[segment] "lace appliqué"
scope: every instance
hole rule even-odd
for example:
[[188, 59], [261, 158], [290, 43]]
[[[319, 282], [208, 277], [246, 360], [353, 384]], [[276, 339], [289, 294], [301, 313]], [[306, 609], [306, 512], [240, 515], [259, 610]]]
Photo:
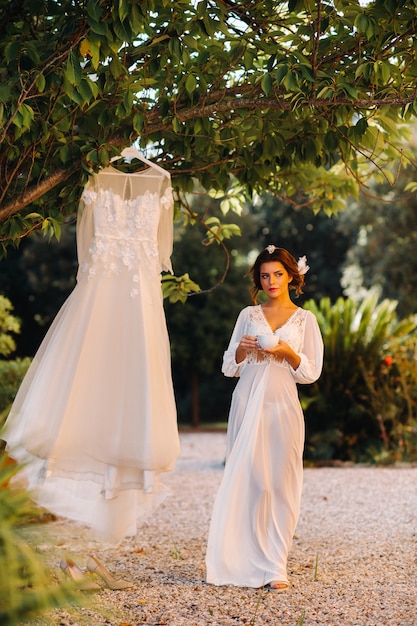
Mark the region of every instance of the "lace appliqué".
[[173, 193], [173, 191], [172, 187], [168, 187], [163, 195], [160, 200], [161, 205], [163, 209], [168, 210], [172, 209], [174, 204]]
[[[250, 307], [249, 312], [249, 321], [247, 330], [248, 334], [255, 336], [262, 334], [277, 334], [284, 341], [289, 344], [296, 353], [300, 352], [303, 346], [306, 311], [299, 307], [282, 326], [273, 333], [259, 304], [256, 306]], [[288, 367], [288, 363], [279, 359], [272, 354], [266, 353], [262, 351], [254, 350], [247, 353], [247, 364], [260, 363], [274, 361], [281, 364]]]
[[[101, 189], [97, 192], [89, 190], [84, 191], [83, 198], [86, 208], [91, 204], [94, 209], [94, 234], [91, 241], [88, 253], [90, 258], [82, 264], [81, 271], [88, 274], [89, 280], [93, 279], [99, 270], [107, 277], [120, 275], [124, 271], [134, 272], [146, 262], [146, 271], [159, 276], [159, 253], [157, 241], [157, 233], [159, 217], [158, 194], [147, 192], [136, 198], [126, 200], [115, 194], [110, 190]], [[132, 285], [131, 295], [134, 299], [139, 293], [140, 274], [136, 272], [132, 274]], [[161, 205], [167, 205], [170, 197], [166, 194], [161, 200]]]

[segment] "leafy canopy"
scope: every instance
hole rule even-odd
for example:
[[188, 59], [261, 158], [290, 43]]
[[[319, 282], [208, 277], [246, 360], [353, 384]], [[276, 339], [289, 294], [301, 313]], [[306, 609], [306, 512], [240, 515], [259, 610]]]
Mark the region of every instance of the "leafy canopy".
[[0, 236], [4, 246], [36, 227], [48, 234], [58, 234], [63, 217], [75, 212], [80, 192], [90, 173], [108, 164], [110, 157], [135, 141], [171, 173], [178, 197], [192, 190], [196, 179], [204, 189], [228, 194], [227, 208], [237, 207], [230, 200], [234, 193], [270, 191], [291, 196], [300, 188], [309, 195], [311, 207], [331, 213], [343, 207], [343, 198], [366, 182], [365, 163], [373, 163], [391, 183], [393, 175], [387, 166], [394, 156], [409, 157], [402, 149], [401, 125], [416, 115], [417, 47], [414, 35], [417, 27], [417, 0], [375, 0], [363, 6], [356, 0], [242, 0], [88, 0], [0, 0]]

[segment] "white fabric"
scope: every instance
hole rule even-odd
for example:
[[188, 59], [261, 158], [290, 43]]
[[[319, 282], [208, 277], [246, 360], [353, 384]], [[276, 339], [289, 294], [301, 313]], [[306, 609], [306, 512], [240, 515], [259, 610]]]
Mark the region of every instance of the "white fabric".
[[158, 474], [172, 469], [180, 450], [171, 372], [170, 349], [162, 298], [160, 270], [171, 270], [170, 258], [173, 238], [173, 199], [169, 179], [151, 169], [139, 174], [124, 174], [110, 167], [92, 177], [82, 193], [77, 226], [78, 270], [77, 285], [59, 312], [38, 351], [17, 395], [8, 419], [4, 436], [10, 454], [20, 461], [29, 462], [27, 473], [30, 488], [35, 488], [35, 501], [57, 514], [86, 523], [108, 540], [116, 541], [126, 535], [136, 533], [136, 519], [161, 501], [168, 491], [158, 482]]
[[287, 581], [287, 559], [299, 514], [303, 472], [302, 459], [304, 443], [304, 419], [295, 383], [312, 383], [320, 376], [323, 357], [323, 342], [316, 319], [311, 312], [298, 308], [281, 328], [276, 331], [282, 340], [288, 343], [301, 358], [300, 366], [295, 370], [285, 361], [277, 361], [274, 356], [252, 350], [243, 362], [236, 364], [235, 351], [243, 334], [254, 336], [273, 333], [260, 305], [245, 308], [238, 317], [229, 346], [224, 355], [222, 372], [227, 376], [240, 376], [232, 397], [227, 434], [227, 456], [224, 474], [215, 502], [210, 526], [206, 558], [207, 582], [217, 585], [233, 584], [237, 586], [260, 587], [274, 580]]

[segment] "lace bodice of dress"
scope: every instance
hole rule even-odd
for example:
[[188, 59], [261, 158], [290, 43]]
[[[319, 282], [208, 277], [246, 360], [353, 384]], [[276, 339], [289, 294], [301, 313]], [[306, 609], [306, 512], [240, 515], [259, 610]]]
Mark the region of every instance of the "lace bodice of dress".
[[[92, 181], [86, 185], [81, 200], [83, 211], [91, 212], [93, 216], [91, 232], [87, 247], [82, 252], [83, 258], [79, 259], [81, 272], [86, 273], [89, 279], [93, 278], [100, 269], [106, 276], [117, 275], [125, 271], [132, 272], [145, 263], [147, 272], [154, 274], [160, 273], [158, 232], [162, 212], [169, 211], [173, 206], [172, 189], [168, 184], [163, 188], [164, 181], [161, 175], [151, 173], [143, 175], [124, 174], [109, 167], [93, 177]], [[138, 278], [133, 272], [132, 279], [137, 282]]]
[[[304, 330], [304, 323], [306, 311], [298, 307], [289, 318], [280, 328], [273, 332], [260, 305], [248, 307], [248, 313], [249, 319], [247, 329], [247, 334], [254, 336], [271, 334], [279, 335], [280, 339], [289, 344], [296, 353], [300, 352], [303, 344]], [[261, 362], [275, 360], [274, 355], [265, 353], [261, 351], [250, 351], [247, 356], [247, 363]]]

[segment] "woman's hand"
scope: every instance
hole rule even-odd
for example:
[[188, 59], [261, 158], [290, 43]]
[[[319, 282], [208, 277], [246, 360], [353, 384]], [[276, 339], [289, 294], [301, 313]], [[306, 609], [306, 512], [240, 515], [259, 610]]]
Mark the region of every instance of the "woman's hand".
[[246, 358], [248, 350], [254, 350], [259, 349], [259, 345], [255, 336], [243, 335], [236, 350], [235, 358], [237, 364], [241, 362]]
[[[279, 339], [277, 346], [271, 349], [263, 349], [262, 351], [266, 353], [273, 354], [277, 360], [286, 360], [291, 366], [294, 370], [297, 369], [300, 363], [301, 359], [287, 343]], [[259, 350], [260, 349], [258, 345]]]

